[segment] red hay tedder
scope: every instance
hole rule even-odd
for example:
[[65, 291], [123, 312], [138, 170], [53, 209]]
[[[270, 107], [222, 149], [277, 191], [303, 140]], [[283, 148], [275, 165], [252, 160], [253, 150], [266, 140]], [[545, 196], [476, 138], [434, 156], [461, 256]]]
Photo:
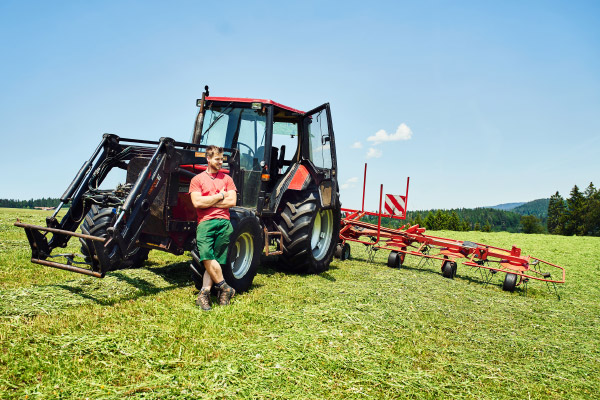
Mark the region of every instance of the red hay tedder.
[[[479, 243], [438, 237], [425, 234], [425, 229], [418, 225], [408, 226], [404, 225], [398, 229], [381, 226], [381, 218], [406, 220], [409, 179], [408, 177], [405, 196], [386, 195], [386, 200], [382, 213], [383, 185], [380, 186], [379, 213], [364, 211], [365, 187], [363, 183], [363, 201], [361, 210], [342, 208], [340, 239], [335, 255], [342, 260], [349, 258], [350, 254], [349, 242], [361, 243], [367, 246], [369, 260], [373, 259], [375, 250], [390, 250], [387, 263], [389, 267], [401, 268], [407, 255], [417, 256], [426, 261], [441, 260], [441, 272], [444, 277], [453, 279], [457, 271], [457, 260], [464, 259], [463, 265], [478, 268], [486, 284], [490, 282], [494, 275], [499, 272], [506, 273], [502, 290], [513, 292], [518, 285], [526, 285], [531, 280], [543, 281], [552, 286], [558, 297], [555, 283], [565, 283], [565, 268], [536, 257], [521, 254], [521, 249], [514, 245], [510, 250]], [[366, 216], [378, 217], [377, 224], [369, 223], [362, 220]], [[367, 166], [365, 165], [364, 183], [366, 181]], [[551, 273], [557, 274], [559, 278], [553, 278]]]

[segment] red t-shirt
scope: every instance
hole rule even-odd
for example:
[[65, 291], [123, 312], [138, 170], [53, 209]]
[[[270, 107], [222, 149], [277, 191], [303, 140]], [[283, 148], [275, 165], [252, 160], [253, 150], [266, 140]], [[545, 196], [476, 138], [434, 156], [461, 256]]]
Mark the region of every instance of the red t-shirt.
[[[210, 174], [205, 171], [192, 178], [189, 189], [189, 193], [198, 192], [205, 196], [213, 195], [218, 193], [223, 189], [230, 192], [231, 190], [238, 191], [231, 177], [221, 172], [214, 174]], [[229, 210], [215, 207], [211, 207], [203, 209], [196, 208], [197, 218], [198, 223], [210, 219], [230, 219]]]

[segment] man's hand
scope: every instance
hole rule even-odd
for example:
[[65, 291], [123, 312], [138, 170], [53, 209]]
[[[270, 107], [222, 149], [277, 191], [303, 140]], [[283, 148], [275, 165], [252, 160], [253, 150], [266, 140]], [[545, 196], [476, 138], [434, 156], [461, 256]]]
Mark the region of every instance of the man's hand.
[[195, 208], [205, 209], [206, 208], [212, 207], [228, 209], [236, 205], [237, 201], [237, 192], [233, 190], [229, 191], [225, 191], [223, 188], [219, 193], [212, 195], [206, 196], [202, 196], [200, 192], [192, 192], [190, 195], [193, 204]]
[[214, 204], [214, 207], [226, 209], [230, 208], [236, 205], [237, 201], [237, 192], [234, 190], [229, 191], [221, 190], [223, 191], [219, 192], [219, 196], [222, 196], [221, 200]]

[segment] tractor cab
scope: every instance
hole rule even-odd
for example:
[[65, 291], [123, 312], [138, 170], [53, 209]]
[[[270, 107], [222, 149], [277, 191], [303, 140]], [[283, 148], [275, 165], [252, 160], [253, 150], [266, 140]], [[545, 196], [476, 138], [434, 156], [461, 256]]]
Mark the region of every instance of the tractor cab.
[[205, 96], [199, 103], [201, 116], [198, 120], [200, 125], [195, 130], [199, 136], [191, 141], [204, 146], [213, 145], [237, 151], [237, 155], [223, 165], [229, 170], [239, 191], [238, 206], [253, 209], [260, 213], [273, 212], [281, 197], [290, 185], [285, 182], [293, 179], [300, 165], [304, 165], [303, 172], [308, 173], [317, 184], [335, 179], [336, 163], [335, 150], [329, 105], [325, 104], [308, 112], [304, 112], [269, 100], [257, 99], [214, 97]]

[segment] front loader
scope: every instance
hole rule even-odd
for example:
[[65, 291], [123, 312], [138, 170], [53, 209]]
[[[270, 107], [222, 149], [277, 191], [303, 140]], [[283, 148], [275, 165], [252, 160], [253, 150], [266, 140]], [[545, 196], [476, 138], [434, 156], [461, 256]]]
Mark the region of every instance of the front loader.
[[[225, 280], [239, 292], [248, 290], [256, 274], [261, 254], [278, 257], [277, 263], [281, 268], [300, 273], [318, 273], [327, 270], [338, 242], [340, 223], [340, 209], [335, 144], [329, 104], [324, 104], [308, 112], [303, 112], [269, 100], [239, 98], [209, 97], [208, 86], [198, 102], [199, 110], [191, 142], [180, 142], [166, 136], [156, 141], [123, 138], [106, 133], [89, 160], [85, 162], [60, 199], [61, 203], [46, 221], [46, 227], [18, 222], [14, 224], [25, 229], [32, 251], [31, 262], [102, 278], [108, 271], [142, 266], [150, 250], [160, 250], [179, 255], [190, 250], [192, 277], [197, 287], [201, 285], [203, 268], [195, 249], [196, 213], [188, 193], [190, 180], [207, 168], [206, 146], [216, 145], [224, 148], [223, 172], [231, 176], [238, 190], [237, 205], [230, 210], [233, 229], [226, 264], [222, 266]], [[110, 171], [123, 170], [125, 181], [114, 188], [101, 188]], [[64, 248], [73, 236], [81, 241], [81, 254], [54, 254], [57, 248]], [[70, 208], [60, 220], [56, 216], [65, 204]]]

